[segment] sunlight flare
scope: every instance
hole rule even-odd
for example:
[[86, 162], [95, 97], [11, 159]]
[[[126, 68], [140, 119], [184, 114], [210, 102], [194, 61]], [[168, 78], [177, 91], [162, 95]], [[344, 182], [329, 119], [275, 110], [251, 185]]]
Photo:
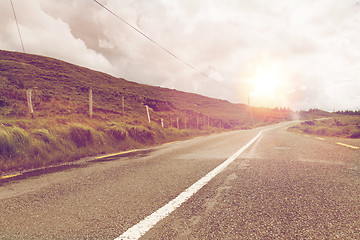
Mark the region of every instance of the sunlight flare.
[[268, 66], [264, 66], [257, 69], [255, 74], [253, 78], [250, 79], [250, 82], [252, 90], [250, 93], [251, 96], [275, 96], [277, 93], [278, 88], [281, 84], [282, 79], [283, 77], [281, 71], [279, 67], [275, 65], [266, 65]]
[[251, 70], [250, 70], [246, 80], [248, 88], [248, 94], [252, 101], [254, 106], [263, 107], [279, 107], [288, 105], [286, 98], [287, 98], [284, 93], [288, 91], [290, 79], [286, 73], [286, 68], [283, 62], [276, 61], [266, 61], [261, 63], [257, 63], [255, 67]]

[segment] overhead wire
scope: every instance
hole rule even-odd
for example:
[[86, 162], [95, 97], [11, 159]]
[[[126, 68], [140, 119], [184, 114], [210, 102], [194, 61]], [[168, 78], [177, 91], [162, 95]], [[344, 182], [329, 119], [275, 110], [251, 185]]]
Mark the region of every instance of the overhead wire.
[[25, 50], [21, 34], [19, 27], [18, 22], [15, 11], [12, 0], [10, 0], [10, 1], [12, 8], [13, 12], [17, 27], [18, 32], [20, 39], [20, 40], [22, 47], [23, 52], [25, 53]]
[[164, 47], [158, 43], [150, 37], [131, 24], [125, 20], [108, 8], [96, 0], [93, 1], [95, 2], [106, 10], [124, 23], [140, 34], [161, 49], [186, 65], [192, 69], [196, 72], [207, 78], [211, 80], [208, 76], [199, 70], [197, 69], [192, 65], [176, 55], [169, 50]]

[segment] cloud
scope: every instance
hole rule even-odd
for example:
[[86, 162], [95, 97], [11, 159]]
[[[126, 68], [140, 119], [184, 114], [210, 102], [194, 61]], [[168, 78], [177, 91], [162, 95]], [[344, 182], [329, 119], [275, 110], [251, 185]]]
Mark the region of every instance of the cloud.
[[[137, 82], [179, 89], [236, 102], [247, 103], [247, 95], [251, 89], [249, 82], [251, 74], [264, 64], [278, 64], [286, 77], [283, 84], [277, 88], [276, 101], [259, 100], [259, 106], [266, 104], [272, 108], [275, 104], [286, 105], [298, 109], [317, 107], [327, 110], [340, 109], [359, 109], [358, 97], [360, 90], [360, 46], [357, 42], [360, 38], [360, 7], [355, 0], [321, 0], [317, 1], [303, 0], [286, 1], [282, 0], [271, 1], [259, 0], [250, 1], [240, 0], [200, 0], [196, 1], [178, 0], [169, 1], [163, 0], [142, 1], [124, 0], [104, 0], [100, 2], [161, 45], [209, 77], [206, 78], [170, 55], [132, 29], [93, 1], [83, 0], [72, 1], [38, 0], [31, 1], [21, 0], [13, 0], [17, 12], [25, 46], [28, 52], [51, 56]], [[2, 1], [0, 13], [0, 48], [21, 51], [16, 28], [9, 3]]]
[[[50, 15], [43, 11], [41, 5], [41, 1], [18, 1], [14, 0], [14, 4], [26, 52], [54, 57], [80, 65], [103, 71], [111, 71], [111, 63], [100, 53], [88, 48], [82, 39], [74, 37], [68, 24], [61, 19]], [[15, 23], [12, 16], [7, 15], [8, 20], [5, 26], [8, 37], [1, 39], [1, 46], [5, 46], [4, 49], [15, 50], [21, 50]], [[6, 8], [2, 6], [2, 12], [8, 11], [12, 8], [9, 4]]]

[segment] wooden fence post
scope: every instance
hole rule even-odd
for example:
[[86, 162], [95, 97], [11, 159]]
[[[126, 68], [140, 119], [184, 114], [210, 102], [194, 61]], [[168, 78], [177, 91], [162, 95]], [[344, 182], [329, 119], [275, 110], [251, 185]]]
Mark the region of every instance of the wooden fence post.
[[177, 116], [177, 129], [179, 129], [179, 118]]
[[163, 129], [164, 127], [164, 121], [165, 120], [161, 119], [161, 125]]
[[151, 123], [149, 111], [148, 105], [146, 105], [147, 116], [148, 118], [149, 123]]
[[90, 118], [92, 118], [93, 112], [93, 95], [91, 87], [89, 90], [89, 114]]
[[122, 110], [124, 115], [125, 101], [124, 103], [125, 99], [123, 95], [122, 98]]
[[28, 89], [26, 92], [27, 96], [27, 100], [28, 108], [32, 118], [34, 118], [34, 113], [33, 109], [31, 96], [32, 92], [32, 89]]

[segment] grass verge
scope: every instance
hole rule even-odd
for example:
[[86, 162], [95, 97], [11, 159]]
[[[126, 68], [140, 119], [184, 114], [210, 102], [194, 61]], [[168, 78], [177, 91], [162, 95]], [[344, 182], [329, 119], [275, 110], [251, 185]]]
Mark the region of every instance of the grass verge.
[[356, 138], [360, 138], [360, 116], [335, 116], [337, 117], [327, 119], [319, 120], [311, 120], [305, 121], [297, 125], [291, 127], [287, 130], [294, 132], [322, 136], [333, 137]]
[[72, 122], [68, 119], [53, 119], [51, 123], [46, 119], [29, 120], [5, 121], [0, 122], [0, 176], [8, 173], [64, 163], [76, 160], [82, 157], [115, 152], [160, 144], [176, 140], [186, 139], [195, 136], [207, 134], [219, 131], [219, 129], [207, 128], [202, 130], [190, 129], [163, 128], [156, 123], [140, 125], [133, 125], [125, 123], [121, 121], [104, 121], [90, 120], [85, 119], [76, 119], [76, 122]]

